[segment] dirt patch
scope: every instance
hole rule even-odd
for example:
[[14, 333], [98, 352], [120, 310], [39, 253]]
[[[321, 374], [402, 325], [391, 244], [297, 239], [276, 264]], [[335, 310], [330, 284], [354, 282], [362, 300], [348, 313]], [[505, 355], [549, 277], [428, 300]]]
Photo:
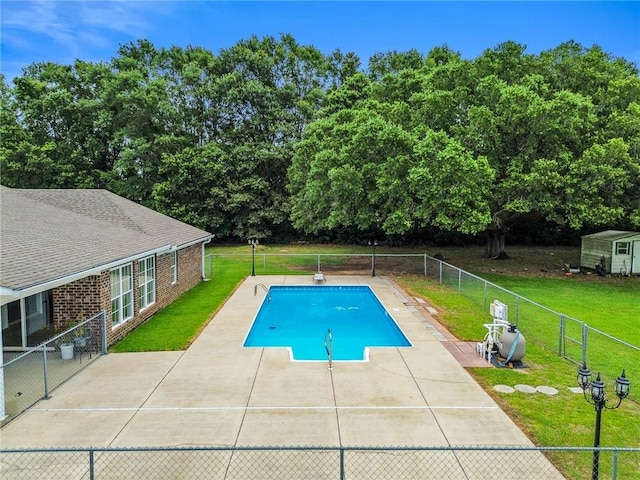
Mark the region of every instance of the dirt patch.
[[[580, 249], [576, 247], [543, 248], [539, 247], [513, 247], [507, 250], [509, 258], [505, 260], [495, 260], [484, 258], [484, 247], [428, 247], [423, 249], [415, 249], [411, 251], [383, 250], [376, 254], [375, 265], [377, 273], [387, 275], [420, 274], [424, 272], [425, 254], [467, 271], [481, 275], [487, 272], [526, 276], [560, 277], [565, 275], [567, 266], [572, 263], [578, 263], [580, 258]], [[354, 274], [372, 273], [372, 255], [341, 257], [335, 264], [324, 260], [322, 269], [325, 273]]]
[[[582, 281], [604, 281], [614, 283], [628, 281], [628, 277], [611, 276], [606, 278], [599, 276], [593, 271], [572, 274], [568, 271], [571, 264], [580, 264], [580, 247], [555, 246], [513, 246], [506, 249], [509, 258], [504, 260], [484, 258], [484, 246], [465, 246], [463, 247], [449, 247], [381, 248], [376, 251], [375, 266], [377, 276], [390, 275], [401, 276], [407, 274], [424, 275], [425, 267], [434, 268], [433, 260], [425, 259], [425, 254], [429, 257], [440, 258], [448, 264], [483, 277], [487, 274], [502, 274], [512, 276], [547, 278], [573, 277]], [[372, 256], [368, 252], [352, 256], [341, 254], [334, 256], [324, 253], [321, 262], [321, 270], [326, 274], [357, 275], [372, 274]], [[301, 265], [294, 267], [307, 272], [310, 265]], [[637, 277], [631, 279], [640, 281]]]
[[512, 275], [544, 277], [554, 277], [565, 276], [567, 266], [573, 263], [580, 263], [580, 247], [525, 247], [515, 246], [507, 249], [508, 259], [502, 260], [487, 259], [483, 257], [484, 249], [480, 247], [454, 247], [440, 248], [432, 254], [440, 253], [446, 262], [465, 270], [477, 273], [502, 273]]

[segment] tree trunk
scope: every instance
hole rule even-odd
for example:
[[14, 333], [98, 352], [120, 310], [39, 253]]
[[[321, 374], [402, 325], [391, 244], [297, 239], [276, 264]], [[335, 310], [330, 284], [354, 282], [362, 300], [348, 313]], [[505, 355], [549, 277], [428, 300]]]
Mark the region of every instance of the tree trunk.
[[505, 229], [491, 229], [487, 231], [487, 241], [485, 251], [485, 258], [498, 259], [503, 260], [509, 258], [505, 250]]

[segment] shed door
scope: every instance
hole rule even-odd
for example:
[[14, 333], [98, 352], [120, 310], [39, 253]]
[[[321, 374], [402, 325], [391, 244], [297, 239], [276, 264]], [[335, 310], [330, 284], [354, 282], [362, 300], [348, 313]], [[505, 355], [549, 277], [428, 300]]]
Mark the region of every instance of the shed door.
[[632, 264], [631, 273], [638, 275], [640, 275], [640, 240], [634, 240], [632, 248]]

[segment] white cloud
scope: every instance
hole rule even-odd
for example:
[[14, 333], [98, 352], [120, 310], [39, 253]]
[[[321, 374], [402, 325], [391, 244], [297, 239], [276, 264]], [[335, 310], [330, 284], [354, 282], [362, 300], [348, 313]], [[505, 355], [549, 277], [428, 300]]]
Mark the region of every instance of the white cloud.
[[128, 2], [116, 1], [114, 2], [83, 2], [78, 13], [80, 22], [83, 26], [116, 31], [133, 35], [137, 35], [142, 31], [146, 31], [150, 28], [144, 14], [154, 5], [150, 2]]
[[59, 8], [60, 2], [46, 1], [31, 1], [29, 2], [9, 2], [5, 4], [2, 23], [4, 29], [40, 35], [47, 37], [60, 45], [70, 46], [74, 44], [73, 33], [73, 25], [65, 20], [60, 14]]
[[[169, 16], [176, 5], [172, 2], [150, 1], [79, 0], [71, 1], [37, 0], [24, 1], [2, 1], [1, 29], [3, 54], [10, 53], [12, 58], [19, 56], [25, 59], [24, 65], [37, 61], [48, 60], [61, 63], [69, 63], [78, 57], [90, 61], [109, 57], [116, 52], [119, 43], [146, 37], [154, 27], [154, 18]], [[96, 52], [97, 48], [105, 52]]]

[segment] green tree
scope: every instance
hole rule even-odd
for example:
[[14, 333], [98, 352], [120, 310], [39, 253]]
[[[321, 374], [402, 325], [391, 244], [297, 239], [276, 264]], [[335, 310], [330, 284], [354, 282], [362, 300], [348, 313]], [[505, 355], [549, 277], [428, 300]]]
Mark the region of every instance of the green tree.
[[320, 118], [310, 125], [296, 151], [289, 173], [294, 226], [310, 232], [350, 225], [363, 231], [378, 228], [389, 234], [409, 232], [414, 226], [431, 226], [466, 233], [487, 233], [487, 256], [505, 256], [505, 237], [512, 223], [520, 216], [536, 216], [572, 228], [638, 221], [638, 104], [637, 69], [627, 62], [607, 56], [597, 46], [587, 50], [572, 42], [539, 56], [527, 55], [524, 46], [510, 41], [486, 51], [474, 61], [464, 60], [443, 46], [423, 58], [385, 54], [374, 56], [368, 83], [355, 75], [329, 94]]
[[203, 146], [189, 147], [177, 153], [163, 155], [159, 174], [167, 179], [154, 185], [153, 194], [156, 206], [161, 212], [200, 228], [215, 231], [217, 236], [222, 237], [229, 235], [230, 226], [223, 209], [227, 192], [223, 189], [228, 162], [220, 148], [213, 142]]
[[240, 238], [269, 236], [280, 231], [287, 231], [289, 223], [288, 197], [286, 189], [286, 175], [293, 153], [293, 146], [299, 139], [304, 129], [321, 105], [326, 91], [331, 83], [329, 62], [316, 48], [298, 45], [291, 35], [283, 35], [277, 40], [272, 37], [252, 37], [220, 52], [220, 67], [214, 87], [221, 116], [216, 120], [219, 128], [218, 141], [230, 162], [226, 171], [224, 209], [231, 224], [230, 234]]
[[22, 180], [13, 182], [24, 187], [66, 188], [75, 187], [85, 188], [103, 186], [104, 175], [111, 170], [116, 153], [111, 142], [110, 119], [100, 95], [103, 86], [110, 76], [109, 68], [102, 64], [91, 64], [77, 60], [73, 65], [67, 66], [46, 63], [34, 64], [26, 68], [21, 76], [14, 80], [12, 110], [18, 128], [24, 129], [25, 143], [15, 146], [11, 168], [7, 171], [22, 175]]
[[[177, 140], [176, 149], [165, 152], [160, 163], [153, 193], [155, 204], [163, 211], [187, 215], [199, 225], [207, 225], [219, 235], [240, 238], [277, 235], [290, 230], [286, 172], [293, 154], [293, 146], [322, 104], [327, 90], [348, 78], [355, 61], [352, 55], [344, 56], [337, 51], [328, 59], [315, 48], [299, 45], [291, 35], [283, 35], [278, 39], [268, 37], [243, 40], [214, 56], [199, 49], [173, 49], [163, 54], [167, 59], [160, 62], [164, 89], [168, 89], [172, 108], [167, 110], [172, 127], [168, 129]], [[187, 205], [188, 196], [182, 195], [182, 191], [191, 191], [195, 186], [212, 196], [202, 208]]]
[[2, 184], [9, 187], [26, 188], [40, 188], [49, 186], [50, 179], [58, 174], [54, 163], [47, 157], [47, 150], [51, 148], [52, 144], [36, 145], [29, 132], [18, 119], [18, 109], [13, 90], [6, 84], [4, 75], [0, 74], [1, 79], [0, 88], [0, 145], [0, 171], [2, 175]]
[[382, 53], [376, 53], [369, 59], [368, 68], [368, 72], [371, 78], [375, 81], [380, 81], [384, 76], [389, 74], [396, 75], [405, 70], [414, 70], [418, 69], [423, 65], [424, 59], [422, 54], [417, 49], [413, 49], [403, 52], [393, 51]]
[[426, 56], [415, 50], [374, 54], [363, 72], [357, 55], [336, 50], [327, 56], [285, 34], [279, 37], [249, 38], [215, 54], [197, 47], [158, 49], [146, 39], [123, 45], [109, 64], [77, 61], [70, 65], [40, 63], [29, 66], [11, 87], [3, 79], [0, 92], [0, 164], [4, 184], [17, 187], [48, 188], [106, 187], [131, 199], [227, 237], [281, 237], [290, 233], [292, 224], [305, 232], [354, 231], [402, 236], [430, 228], [469, 233], [487, 233], [487, 255], [504, 255], [506, 234], [516, 218], [531, 216], [573, 228], [610, 225], [635, 226], [640, 224], [639, 176], [640, 146], [640, 78], [635, 64], [610, 56], [597, 46], [586, 49], [572, 41], [536, 56], [527, 54], [525, 46], [512, 42], [503, 43], [468, 61], [445, 45], [432, 49]]
[[164, 179], [160, 174], [161, 159], [163, 154], [172, 154], [180, 151], [191, 144], [190, 139], [184, 135], [183, 125], [176, 104], [172, 101], [170, 84], [172, 71], [167, 67], [167, 52], [163, 49], [158, 50], [146, 39], [120, 46], [117, 55], [112, 61], [115, 77], [105, 88], [105, 100], [113, 116], [114, 140], [119, 145], [120, 151], [111, 173], [110, 188], [117, 193], [142, 204], [153, 207], [152, 191], [155, 184]]
[[312, 124], [298, 145], [289, 173], [294, 226], [311, 234], [339, 227], [354, 227], [360, 230], [388, 234], [404, 234], [411, 231], [417, 226], [434, 225], [440, 228], [468, 233], [483, 228], [489, 220], [489, 213], [485, 198], [493, 174], [485, 158], [471, 158], [462, 145], [442, 132], [435, 132], [422, 126], [410, 131], [387, 117], [393, 117], [394, 108], [388, 108], [376, 101], [357, 104], [354, 108], [341, 110]]

